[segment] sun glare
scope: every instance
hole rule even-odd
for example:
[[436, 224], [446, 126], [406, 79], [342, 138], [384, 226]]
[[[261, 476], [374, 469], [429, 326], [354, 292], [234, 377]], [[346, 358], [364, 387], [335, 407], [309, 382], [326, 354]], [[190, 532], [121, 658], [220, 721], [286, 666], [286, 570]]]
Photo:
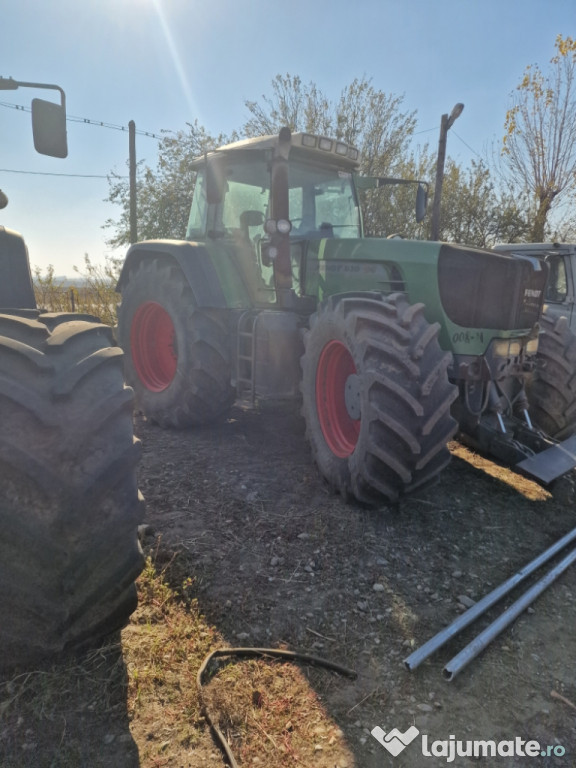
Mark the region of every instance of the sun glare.
[[176, 42], [170, 28], [167, 17], [163, 8], [163, 0], [150, 0], [156, 12], [174, 68], [178, 77], [185, 98], [191, 114], [198, 115], [198, 110], [194, 100], [190, 86]]

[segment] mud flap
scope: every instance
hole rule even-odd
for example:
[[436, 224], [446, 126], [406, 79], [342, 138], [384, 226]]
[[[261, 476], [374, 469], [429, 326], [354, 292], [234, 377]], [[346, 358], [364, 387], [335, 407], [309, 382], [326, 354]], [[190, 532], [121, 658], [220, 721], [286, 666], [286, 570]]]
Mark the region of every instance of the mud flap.
[[517, 463], [515, 468], [524, 474], [546, 485], [565, 474], [572, 469], [576, 468], [576, 435], [573, 436], [562, 442], [552, 446]]

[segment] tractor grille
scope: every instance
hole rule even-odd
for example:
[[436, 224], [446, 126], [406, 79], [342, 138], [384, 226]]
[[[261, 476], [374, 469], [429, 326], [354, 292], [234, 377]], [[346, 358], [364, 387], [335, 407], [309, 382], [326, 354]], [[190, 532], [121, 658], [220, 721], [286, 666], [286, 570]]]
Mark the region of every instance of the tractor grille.
[[531, 328], [540, 319], [548, 270], [547, 265], [534, 259], [522, 259], [491, 251], [476, 250], [459, 246], [443, 245], [440, 250], [438, 268], [439, 289], [444, 311], [453, 322], [463, 327], [508, 330]]

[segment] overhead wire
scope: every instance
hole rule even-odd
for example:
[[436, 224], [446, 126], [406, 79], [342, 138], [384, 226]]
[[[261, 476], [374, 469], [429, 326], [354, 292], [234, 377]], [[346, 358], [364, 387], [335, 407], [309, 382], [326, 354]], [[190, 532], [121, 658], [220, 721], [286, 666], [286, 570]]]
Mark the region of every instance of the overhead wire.
[[481, 159], [483, 159], [481, 155], [474, 149], [456, 133], [452, 127], [452, 133], [458, 138], [460, 142], [466, 146], [471, 152]]
[[[67, 122], [74, 122], [92, 125], [125, 132], [126, 132], [130, 129], [126, 126], [118, 125], [104, 121], [82, 117], [67, 114], [66, 119]], [[30, 113], [31, 109], [30, 107], [7, 102], [0, 101], [0, 106]], [[138, 129], [135, 130], [136, 134], [145, 136], [159, 140], [161, 140], [163, 137], [152, 132]]]
[[[0, 168], [0, 172], [5, 173], [15, 173], [31, 175], [50, 176], [76, 178], [108, 179], [110, 174], [84, 174], [30, 171], [15, 169]], [[128, 127], [93, 119], [76, 116], [67, 114], [66, 119], [67, 122], [73, 122], [85, 124], [126, 132], [130, 129]], [[31, 107], [16, 104], [9, 102], [0, 101], [0, 107], [9, 108], [24, 112], [31, 113]], [[160, 140], [164, 137], [149, 131], [135, 129], [136, 134]], [[129, 178], [123, 175], [118, 178]], [[114, 177], [119, 177], [116, 173]]]
[[[88, 178], [107, 179], [109, 175], [85, 174], [65, 173], [49, 172], [31, 171], [15, 169], [0, 168], [0, 173], [12, 173], [32, 175], [53, 176], [83, 178]], [[127, 178], [127, 176], [122, 176], [119, 178]]]

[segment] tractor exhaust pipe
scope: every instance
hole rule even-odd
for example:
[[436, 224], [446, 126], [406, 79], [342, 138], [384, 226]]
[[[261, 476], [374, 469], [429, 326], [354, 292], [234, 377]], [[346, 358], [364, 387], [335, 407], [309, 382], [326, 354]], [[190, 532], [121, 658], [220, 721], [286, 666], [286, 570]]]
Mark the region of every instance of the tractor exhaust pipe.
[[[275, 221], [282, 220], [289, 221], [289, 195], [288, 162], [291, 146], [291, 130], [286, 127], [281, 129], [278, 138], [278, 143], [275, 149], [272, 161], [271, 178], [271, 216]], [[272, 244], [275, 248], [277, 254], [273, 262], [275, 286], [279, 305], [283, 308], [289, 308], [291, 303], [292, 275], [289, 234], [277, 232], [271, 236]]]
[[[484, 597], [463, 613], [451, 624], [443, 629], [405, 659], [404, 664], [408, 671], [413, 671], [424, 661], [498, 602], [515, 587], [547, 562], [570, 543], [576, 540], [576, 528], [563, 537], [498, 587]], [[448, 674], [452, 674], [452, 661], [449, 666]], [[565, 561], [557, 565], [558, 569]]]

